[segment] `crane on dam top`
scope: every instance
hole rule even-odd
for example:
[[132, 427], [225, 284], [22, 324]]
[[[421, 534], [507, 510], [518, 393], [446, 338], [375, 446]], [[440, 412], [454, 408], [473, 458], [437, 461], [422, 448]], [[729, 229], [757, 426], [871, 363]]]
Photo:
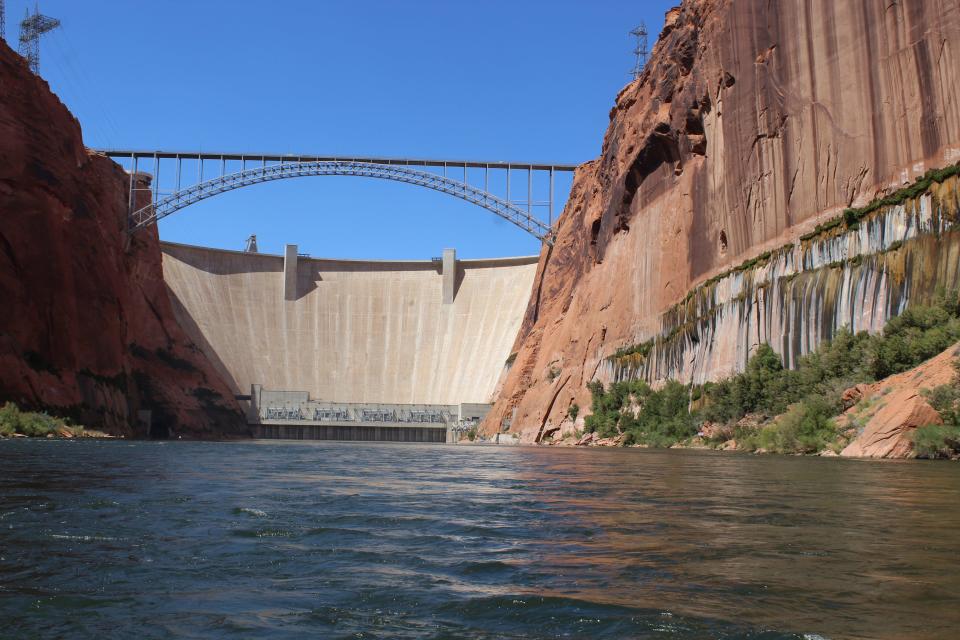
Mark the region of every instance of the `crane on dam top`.
[[[222, 193], [255, 184], [282, 179], [315, 176], [357, 176], [402, 182], [448, 194], [479, 206], [506, 220], [545, 243], [552, 244], [554, 212], [558, 201], [555, 197], [555, 176], [561, 173], [573, 173], [576, 164], [371, 157], [313, 156], [302, 155], [156, 151], [104, 149], [97, 151], [123, 165], [130, 177], [128, 231], [132, 233], [190, 205]], [[505, 187], [496, 196], [491, 188], [491, 178]], [[522, 199], [516, 199], [516, 176], [520, 173]], [[161, 169], [168, 188], [161, 188]], [[513, 197], [510, 191], [513, 177]]]

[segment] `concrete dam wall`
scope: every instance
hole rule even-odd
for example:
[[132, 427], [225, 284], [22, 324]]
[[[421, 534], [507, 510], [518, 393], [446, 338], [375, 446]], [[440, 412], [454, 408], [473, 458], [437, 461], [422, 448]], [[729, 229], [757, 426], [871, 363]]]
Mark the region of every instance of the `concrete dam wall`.
[[238, 252], [162, 243], [164, 277], [178, 319], [239, 395], [249, 394], [253, 383], [272, 389], [308, 391], [311, 398], [334, 402], [426, 404], [490, 403], [521, 323], [537, 267], [537, 257], [455, 261], [451, 252], [434, 261], [354, 261], [317, 259], [296, 255], [295, 248], [285, 256]]

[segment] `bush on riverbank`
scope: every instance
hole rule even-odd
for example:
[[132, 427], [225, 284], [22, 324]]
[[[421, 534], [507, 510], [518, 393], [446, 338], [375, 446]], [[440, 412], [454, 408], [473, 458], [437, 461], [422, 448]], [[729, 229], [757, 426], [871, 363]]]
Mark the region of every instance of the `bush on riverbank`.
[[954, 360], [954, 367], [959, 371], [951, 383], [938, 386], [924, 393], [927, 401], [938, 413], [944, 423], [940, 425], [927, 425], [917, 428], [912, 435], [914, 450], [917, 456], [923, 458], [951, 458], [960, 453], [960, 360]]
[[81, 436], [84, 431], [83, 427], [69, 425], [66, 421], [51, 416], [45, 413], [21, 411], [14, 403], [8, 402], [0, 408], [0, 437], [11, 437], [16, 434], [32, 437], [42, 437], [62, 435], [69, 433], [70, 437]]
[[658, 447], [666, 447], [695, 435], [697, 431], [695, 417], [688, 411], [689, 387], [671, 380], [660, 390], [654, 391], [645, 382], [637, 381], [615, 383], [606, 388], [602, 383], [595, 381], [589, 385], [593, 398], [593, 413], [585, 418], [585, 429], [603, 438], [614, 437], [625, 433], [624, 445], [641, 444]]
[[832, 418], [836, 413], [835, 403], [821, 396], [812, 396], [792, 406], [773, 423], [745, 436], [739, 447], [750, 451], [762, 450], [769, 452], [787, 454], [811, 454], [820, 452], [836, 442], [838, 434]]
[[960, 426], [954, 425], [928, 425], [916, 429], [912, 435], [915, 454], [920, 458], [954, 458], [960, 450]]
[[[588, 385], [592, 395], [592, 415], [585, 417], [585, 429], [604, 439], [626, 434], [623, 442], [665, 447], [692, 439], [705, 421], [725, 427], [717, 433], [733, 433], [739, 448], [787, 453], [815, 453], [836, 444], [840, 436], [831, 419], [842, 412], [841, 395], [844, 389], [911, 369], [960, 340], [960, 306], [957, 293], [938, 292], [931, 304], [914, 306], [888, 321], [881, 335], [855, 334], [845, 327], [814, 352], [800, 358], [795, 369], [786, 369], [779, 355], [767, 344], [760, 345], [748, 362], [744, 372], [721, 381], [691, 388], [672, 380], [655, 392], [643, 381], [617, 382], [606, 387], [596, 380]], [[920, 447], [952, 437], [950, 430], [919, 433]], [[775, 422], [756, 428], [735, 425], [747, 416], [759, 416], [761, 424], [779, 415]], [[945, 423], [960, 426], [960, 386], [958, 382], [953, 417]]]

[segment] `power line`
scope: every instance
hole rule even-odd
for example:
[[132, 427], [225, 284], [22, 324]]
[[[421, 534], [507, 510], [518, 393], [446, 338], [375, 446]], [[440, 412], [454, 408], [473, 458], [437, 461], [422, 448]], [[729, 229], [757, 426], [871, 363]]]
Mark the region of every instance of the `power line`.
[[[75, 48], [69, 45], [68, 29], [59, 29], [49, 37], [49, 60], [58, 71], [56, 75], [63, 87], [76, 102], [71, 108], [80, 107], [86, 117], [82, 117], [84, 134], [92, 132], [95, 140], [110, 140], [119, 138], [119, 131], [110, 113], [98, 95], [89, 91], [90, 87], [95, 86], [86, 73], [81, 61], [82, 57]], [[85, 142], [90, 146], [95, 146], [88, 135], [84, 135]]]
[[[75, 66], [82, 87], [92, 87], [96, 86], [87, 71], [87, 66], [82, 63], [83, 57], [80, 53], [81, 49], [73, 44], [69, 29], [60, 29], [53, 40], [63, 38], [67, 49], [66, 62], [71, 68]], [[96, 109], [102, 114], [107, 129], [111, 129], [113, 134], [118, 138], [122, 138], [120, 130], [109, 106], [109, 102], [105, 102], [99, 92], [93, 92], [91, 101]]]
[[631, 31], [630, 35], [637, 37], [637, 45], [634, 51], [636, 58], [635, 64], [632, 73], [634, 80], [638, 79], [642, 74], [647, 62], [649, 53], [648, 46], [648, 33], [645, 22], [641, 21], [640, 25]]

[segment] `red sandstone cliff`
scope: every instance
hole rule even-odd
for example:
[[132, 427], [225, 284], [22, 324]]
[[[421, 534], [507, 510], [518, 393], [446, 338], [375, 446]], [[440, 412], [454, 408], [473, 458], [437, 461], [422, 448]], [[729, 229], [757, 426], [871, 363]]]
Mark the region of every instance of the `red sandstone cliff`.
[[128, 177], [121, 168], [107, 158], [92, 154], [83, 146], [80, 126], [43, 80], [30, 73], [21, 58], [0, 41], [0, 297], [7, 311], [0, 316], [0, 401], [12, 400], [24, 407], [48, 409], [118, 435], [149, 436], [135, 425], [138, 409], [151, 409], [156, 436], [167, 429], [191, 437], [219, 437], [247, 435], [247, 428], [238, 403], [207, 360], [176, 323], [163, 279], [156, 227], [128, 239], [125, 230]]
[[[960, 74], [955, 67], [960, 48], [960, 4], [955, 0], [779, 0], [687, 0], [669, 12], [645, 73], [617, 96], [600, 158], [579, 168], [567, 207], [558, 222], [556, 246], [542, 254], [534, 294], [515, 348], [518, 353], [484, 429], [490, 432], [512, 415], [512, 429], [535, 441], [545, 426], [561, 424], [571, 403], [590, 406], [586, 385], [616, 348], [643, 341], [660, 330], [660, 315], [700, 282], [748, 258], [792, 240], [846, 206], [859, 205], [931, 168], [960, 160]], [[712, 378], [730, 374], [734, 364], [711, 371]]]

